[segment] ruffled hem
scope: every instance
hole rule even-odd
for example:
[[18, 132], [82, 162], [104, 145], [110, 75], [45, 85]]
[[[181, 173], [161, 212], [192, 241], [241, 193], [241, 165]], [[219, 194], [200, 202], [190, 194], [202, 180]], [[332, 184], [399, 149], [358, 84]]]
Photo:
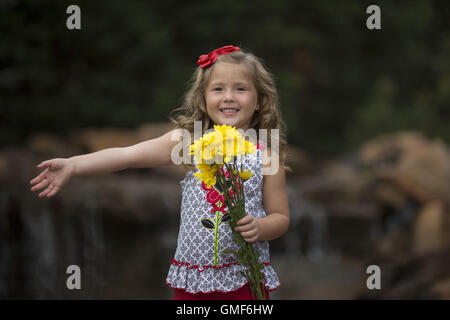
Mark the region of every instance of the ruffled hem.
[[[217, 266], [213, 265], [205, 265], [201, 266], [197, 265], [191, 265], [190, 263], [173, 259], [172, 258], [171, 265], [180, 267], [182, 266], [186, 266], [188, 270], [189, 269], [197, 269], [197, 271], [202, 272], [210, 268], [213, 268], [218, 270], [235, 265], [239, 265], [239, 263], [238, 262], [234, 262], [221, 265]], [[266, 262], [262, 264], [265, 265], [270, 265], [270, 262]]]
[[[202, 294], [217, 293], [233, 293], [241, 289], [246, 285], [247, 285], [248, 281], [246, 282], [245, 282], [243, 286], [240, 287], [235, 290], [230, 291], [226, 291], [216, 290], [207, 292], [203, 292], [201, 291], [193, 293], [193, 294], [204, 293]], [[271, 289], [268, 288], [266, 284], [266, 278], [265, 280], [265, 284], [266, 290], [267, 292], [271, 292], [277, 289], [281, 286], [281, 283], [277, 284], [279, 285]], [[166, 285], [170, 286], [171, 289], [183, 290], [183, 291], [187, 292], [186, 289], [182, 288], [179, 288], [175, 287], [170, 283], [166, 281]]]
[[[174, 289], [183, 289], [189, 293], [210, 293], [215, 292], [226, 293], [238, 290], [247, 284], [247, 280], [240, 272], [244, 270], [244, 266], [237, 264], [229, 264], [218, 267], [212, 267], [204, 266], [199, 269], [198, 266], [193, 266], [187, 263], [181, 263], [179, 262], [170, 266], [168, 275], [165, 283]], [[262, 271], [265, 279], [265, 287], [268, 292], [275, 290], [281, 285], [277, 275], [270, 263], [264, 263], [264, 267]]]

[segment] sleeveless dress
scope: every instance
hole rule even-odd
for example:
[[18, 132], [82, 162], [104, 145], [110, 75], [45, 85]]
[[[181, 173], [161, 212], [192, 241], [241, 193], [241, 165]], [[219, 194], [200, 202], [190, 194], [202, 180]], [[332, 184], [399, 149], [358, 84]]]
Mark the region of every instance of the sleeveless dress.
[[[189, 293], [229, 292], [238, 290], [247, 284], [247, 279], [241, 273], [245, 268], [238, 263], [237, 257], [230, 253], [223, 253], [224, 249], [238, 250], [238, 246], [232, 241], [232, 231], [225, 218], [228, 209], [224, 203], [223, 193], [217, 185], [209, 188], [194, 176], [194, 171], [190, 170], [180, 183], [182, 190], [182, 196], [180, 226], [176, 251], [168, 272], [166, 283], [175, 289], [183, 289]], [[245, 202], [246, 213], [258, 218], [266, 216], [262, 200], [263, 177], [261, 173], [261, 150], [258, 146], [255, 153], [246, 155], [242, 162], [243, 170], [250, 169], [253, 175], [250, 179], [244, 182]], [[280, 284], [277, 274], [270, 264], [268, 241], [258, 241], [253, 244], [255, 249], [259, 252], [259, 261], [265, 266], [262, 270], [265, 280], [266, 291], [271, 291], [277, 288]], [[239, 157], [236, 162], [241, 163]]]

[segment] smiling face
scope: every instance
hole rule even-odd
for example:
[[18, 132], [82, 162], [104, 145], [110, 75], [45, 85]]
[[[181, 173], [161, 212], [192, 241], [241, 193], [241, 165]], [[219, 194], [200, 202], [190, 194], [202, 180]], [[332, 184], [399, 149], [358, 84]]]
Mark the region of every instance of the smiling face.
[[206, 87], [204, 92], [207, 112], [211, 120], [216, 124], [220, 125], [224, 124], [247, 130], [249, 127], [255, 110], [258, 110], [257, 101], [257, 93], [252, 80], [248, 77], [243, 68], [240, 64], [221, 62], [216, 62], [212, 71], [209, 82]]

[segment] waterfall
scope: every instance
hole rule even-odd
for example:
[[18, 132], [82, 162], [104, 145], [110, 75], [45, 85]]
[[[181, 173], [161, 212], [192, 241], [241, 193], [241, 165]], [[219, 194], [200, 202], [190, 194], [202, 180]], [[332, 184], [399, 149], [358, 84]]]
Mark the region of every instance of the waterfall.
[[305, 257], [309, 259], [319, 259], [326, 254], [326, 250], [327, 216], [323, 207], [304, 198], [301, 192], [291, 184], [287, 184], [287, 192], [289, 201], [290, 215], [290, 229], [284, 237], [285, 246], [287, 255], [293, 257]]

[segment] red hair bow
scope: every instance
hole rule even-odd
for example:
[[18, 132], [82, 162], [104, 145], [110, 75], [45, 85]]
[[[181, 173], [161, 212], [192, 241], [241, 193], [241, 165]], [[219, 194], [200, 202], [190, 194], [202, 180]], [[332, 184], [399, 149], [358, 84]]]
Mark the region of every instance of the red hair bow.
[[240, 49], [239, 47], [235, 47], [231, 45], [229, 45], [217, 49], [213, 51], [207, 55], [201, 55], [198, 60], [197, 63], [201, 68], [205, 68], [211, 65], [215, 62], [219, 55], [226, 54], [228, 54], [235, 51]]

